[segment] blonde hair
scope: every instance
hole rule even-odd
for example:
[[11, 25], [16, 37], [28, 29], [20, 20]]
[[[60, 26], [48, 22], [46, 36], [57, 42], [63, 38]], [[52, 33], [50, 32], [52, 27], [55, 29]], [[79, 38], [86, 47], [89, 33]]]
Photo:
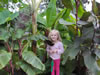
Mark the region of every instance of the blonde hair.
[[53, 41], [52, 40], [51, 37], [52, 33], [56, 32], [55, 33], [57, 34], [58, 38], [57, 39], [58, 41], [62, 41], [60, 34], [58, 30], [52, 29], [54, 30], [51, 30], [48, 36], [49, 40]]

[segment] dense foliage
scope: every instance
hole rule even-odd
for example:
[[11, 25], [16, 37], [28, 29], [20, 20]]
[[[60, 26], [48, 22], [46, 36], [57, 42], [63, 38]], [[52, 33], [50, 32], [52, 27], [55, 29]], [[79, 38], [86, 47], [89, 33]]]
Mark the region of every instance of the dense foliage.
[[61, 66], [61, 70], [60, 75], [74, 75], [72, 74], [79, 75], [99, 75], [100, 73], [100, 39], [100, 24], [99, 20], [100, 18], [100, 14], [99, 7], [100, 9], [100, 4], [95, 1], [95, 0], [91, 1], [92, 3], [92, 10], [90, 11], [86, 11], [84, 5], [87, 3], [91, 3], [87, 0], [40, 0], [39, 2], [35, 2], [38, 0], [26, 0], [27, 4], [24, 2], [20, 0], [1, 0], [0, 3], [0, 54], [0, 75], [4, 74], [5, 75], [50, 75], [50, 61], [47, 55], [46, 50], [46, 45], [44, 42], [47, 38], [48, 34], [51, 29], [58, 29], [60, 32], [64, 46], [65, 50], [64, 54], [62, 56]]

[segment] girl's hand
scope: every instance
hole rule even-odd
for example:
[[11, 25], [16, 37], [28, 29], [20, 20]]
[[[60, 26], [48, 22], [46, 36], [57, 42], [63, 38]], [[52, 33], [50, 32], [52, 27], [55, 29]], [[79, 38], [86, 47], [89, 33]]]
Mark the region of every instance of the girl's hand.
[[57, 48], [55, 51], [54, 49], [54, 53], [57, 53], [58, 52]]
[[53, 50], [50, 50], [49, 52], [50, 54], [55, 53], [59, 52], [58, 51], [57, 49]]
[[53, 52], [53, 50], [50, 50], [49, 53], [52, 54]]
[[56, 49], [51, 52], [53, 53], [57, 53], [59, 51]]

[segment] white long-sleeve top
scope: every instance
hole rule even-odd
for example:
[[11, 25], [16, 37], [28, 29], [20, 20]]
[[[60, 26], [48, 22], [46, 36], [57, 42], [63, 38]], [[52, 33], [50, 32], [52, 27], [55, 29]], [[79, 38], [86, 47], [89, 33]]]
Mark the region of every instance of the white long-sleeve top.
[[[58, 59], [60, 59], [61, 55], [64, 51], [64, 48], [62, 42], [59, 41], [52, 46], [47, 45], [47, 48], [46, 49], [48, 54], [53, 60]], [[54, 50], [57, 49], [58, 50], [57, 53], [49, 53], [50, 50]]]

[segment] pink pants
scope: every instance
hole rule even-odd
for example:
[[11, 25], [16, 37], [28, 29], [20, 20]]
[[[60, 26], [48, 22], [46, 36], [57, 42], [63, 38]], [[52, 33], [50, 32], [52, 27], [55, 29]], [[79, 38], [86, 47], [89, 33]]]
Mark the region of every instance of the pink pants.
[[56, 71], [56, 75], [59, 75], [60, 71], [59, 73], [60, 69], [59, 71], [60, 67], [60, 59], [53, 60], [54, 63], [53, 70], [51, 73], [51, 75], [55, 75], [55, 71]]

